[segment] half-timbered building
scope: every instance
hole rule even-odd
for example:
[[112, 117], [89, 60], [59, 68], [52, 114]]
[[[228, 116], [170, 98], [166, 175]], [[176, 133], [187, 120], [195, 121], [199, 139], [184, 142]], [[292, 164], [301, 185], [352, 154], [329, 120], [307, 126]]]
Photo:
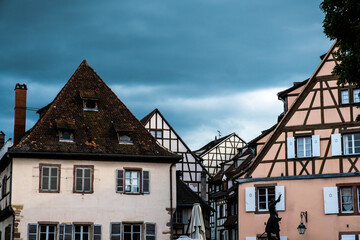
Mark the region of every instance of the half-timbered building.
[[[17, 115], [17, 111], [26, 111], [23, 101], [15, 101], [15, 129], [20, 119], [20, 129], [14, 137], [14, 144], [0, 160], [0, 177], [4, 179], [1, 186], [2, 190], [0, 229], [5, 239], [52, 240], [66, 240], [70, 239], [93, 240], [109, 239], [116, 240], [141, 240], [172, 239], [171, 220], [176, 204], [176, 183], [175, 164], [181, 157], [161, 147], [151, 135], [89, 65], [84, 60], [69, 80], [51, 103], [39, 111], [40, 119], [27, 133], [21, 132], [25, 123], [24, 112]], [[27, 86], [17, 85], [15, 92], [25, 93]], [[10, 231], [10, 238], [6, 237]]]
[[208, 143], [198, 150], [194, 151], [196, 155], [200, 157], [204, 166], [211, 176], [215, 176], [221, 169], [220, 164], [231, 159], [238, 153], [238, 149], [243, 147], [246, 145], [245, 141], [240, 138], [236, 133], [232, 133], [228, 135], [220, 138], [216, 138], [212, 141]]
[[177, 133], [174, 129], [164, 117], [158, 109], [154, 109], [154, 110], [142, 119], [141, 122], [145, 127], [153, 136], [157, 140], [160, 145], [173, 152], [182, 156], [182, 160], [176, 165], [176, 169], [182, 181], [186, 183], [191, 189], [206, 201], [208, 200], [208, 180], [210, 176], [202, 163], [200, 158], [192, 152], [187, 145]]
[[[245, 240], [267, 239], [262, 234], [265, 230], [265, 224], [269, 216], [268, 211], [269, 201], [281, 196], [281, 200], [276, 206], [278, 213], [281, 218], [280, 231], [281, 239], [359, 239], [360, 233], [360, 163], [358, 159], [360, 155], [360, 124], [356, 119], [360, 112], [358, 106], [360, 102], [359, 94], [360, 90], [348, 85], [341, 86], [337, 84], [337, 77], [331, 74], [336, 62], [333, 54], [336, 44], [324, 55], [320, 64], [309, 79], [279, 94], [279, 98], [285, 101], [285, 114], [272, 132], [264, 138], [256, 157], [246, 170], [246, 174], [238, 179], [239, 211], [239, 218], [238, 227], [240, 240]], [[301, 222], [306, 228], [305, 234], [301, 237], [297, 229]]]

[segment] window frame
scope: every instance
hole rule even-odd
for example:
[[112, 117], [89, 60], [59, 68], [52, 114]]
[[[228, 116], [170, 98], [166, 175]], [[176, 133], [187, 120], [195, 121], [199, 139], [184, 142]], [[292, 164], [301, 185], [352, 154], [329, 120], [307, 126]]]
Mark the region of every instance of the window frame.
[[[49, 227], [54, 227], [54, 239], [52, 240], [57, 240], [58, 238], [58, 228], [57, 224], [38, 224], [38, 228], [37, 239], [40, 240], [41, 233], [45, 233], [46, 235], [46, 240], [49, 240], [48, 236], [49, 234]], [[45, 232], [41, 232], [41, 228], [43, 227], [46, 227], [46, 231]]]
[[[54, 164], [40, 163], [39, 166], [39, 192], [42, 193], [58, 193], [60, 192], [61, 174], [61, 164]], [[57, 168], [57, 190], [46, 190], [42, 189], [43, 173], [43, 167], [49, 167], [50, 169], [53, 168]], [[51, 175], [49, 175], [49, 181], [50, 179], [51, 181]], [[50, 181], [49, 182], [50, 186], [51, 185]], [[50, 171], [49, 172], [50, 174]]]
[[[359, 197], [360, 191], [360, 183], [342, 183], [340, 184], [336, 184], [337, 188], [338, 196], [338, 207], [339, 211], [338, 215], [349, 215], [351, 216], [356, 215], [360, 215], [360, 195]], [[343, 212], [342, 209], [342, 201], [341, 188], [350, 188], [352, 189], [353, 199], [353, 212]]]
[[[118, 132], [117, 135], [118, 139], [118, 143], [121, 145], [134, 145], [134, 143], [130, 135], [128, 134], [123, 134]], [[123, 138], [126, 137], [130, 140], [122, 140], [122, 138]]]
[[[296, 153], [296, 158], [311, 158], [313, 154], [312, 155], [313, 150], [312, 141], [312, 135], [298, 135], [300, 136], [295, 136], [295, 140], [296, 144], [295, 143]], [[304, 152], [304, 156], [299, 156], [299, 152], [298, 141], [301, 139], [305, 140], [303, 142], [304, 146], [303, 147]], [[306, 151], [309, 149], [306, 149], [306, 139], [309, 139], [310, 141], [310, 155], [308, 156], [306, 156]]]
[[[138, 195], [143, 194], [142, 189], [142, 168], [124, 168], [124, 189], [123, 193], [125, 194], [134, 195]], [[138, 192], [126, 191], [126, 185], [127, 187], [126, 180], [127, 179], [126, 174], [128, 172], [138, 172], [139, 174], [139, 181], [138, 179], [139, 184], [138, 187], [139, 191]]]
[[[351, 90], [350, 88], [342, 88], [340, 89], [339, 90], [339, 99], [340, 105], [347, 105], [351, 104], [350, 102], [351, 98], [350, 94]], [[346, 101], [349, 101], [344, 103], [343, 98], [343, 97], [343, 92], [347, 92], [347, 96], [348, 100]]]
[[355, 235], [355, 240], [360, 240], [360, 231], [352, 231], [348, 232], [339, 232], [339, 240], [341, 240], [342, 236], [345, 235]]
[[[67, 129], [60, 129], [58, 130], [59, 142], [70, 143], [74, 143], [75, 141], [75, 130]], [[65, 132], [69, 132], [70, 136], [70, 138], [68, 139], [63, 138], [63, 133]]]
[[[79, 224], [73, 224], [73, 231], [72, 235], [74, 240], [75, 238], [75, 234], [80, 232], [76, 232], [76, 227], [80, 227], [81, 228], [80, 235], [81, 233], [80, 238], [80, 240], [90, 240], [94, 239], [92, 237], [93, 224], [83, 224], [77, 223]], [[83, 239], [83, 227], [88, 227], [88, 239]]]
[[163, 130], [161, 129], [150, 129], [149, 131], [154, 138], [157, 139], [162, 139], [164, 138], [163, 134]]
[[[98, 100], [96, 99], [90, 99], [84, 98], [83, 101], [83, 110], [86, 111], [90, 111], [97, 112], [99, 111], [99, 107]], [[93, 102], [95, 106], [94, 108], [90, 108], [86, 106], [88, 102]]]
[[139, 223], [133, 222], [135, 223], [127, 222], [123, 222], [121, 225], [121, 240], [125, 240], [125, 226], [131, 226], [131, 233], [130, 231], [131, 236], [131, 240], [135, 240], [133, 238], [133, 234], [138, 232], [134, 232], [133, 230], [134, 226], [139, 226], [140, 229], [138, 233], [140, 234], [140, 238], [139, 239], [141, 240], [142, 238], [143, 231], [145, 227], [143, 229], [144, 224], [143, 223]]
[[[73, 172], [73, 193], [86, 194], [92, 194], [94, 191], [94, 183], [93, 185], [94, 179], [94, 165], [74, 165]], [[76, 188], [76, 170], [78, 169], [90, 169], [91, 171], [90, 178], [91, 176], [90, 183], [90, 191], [77, 191]]]
[[[359, 134], [360, 137], [360, 132], [342, 132], [341, 135], [342, 147], [342, 151], [343, 155], [347, 156], [350, 155], [360, 155], [360, 152], [356, 153], [357, 152], [354, 152], [356, 148], [355, 149], [354, 136], [355, 134]], [[345, 145], [345, 136], [353, 136], [352, 138], [352, 142], [353, 144], [352, 149], [353, 153], [347, 153], [346, 150], [347, 152]]]
[[[268, 201], [266, 204], [267, 208], [263, 210], [260, 210], [259, 207], [259, 189], [264, 188], [269, 189], [267, 188], [273, 188], [274, 190], [274, 198], [276, 198], [276, 188], [277, 184], [275, 183], [273, 184], [256, 184], [254, 185], [255, 189], [255, 213], [258, 214], [268, 214], [269, 212], [268, 207], [269, 201], [272, 199], [268, 199], [268, 194], [269, 193], [266, 193], [266, 197]], [[269, 191], [267, 189], [267, 192]]]

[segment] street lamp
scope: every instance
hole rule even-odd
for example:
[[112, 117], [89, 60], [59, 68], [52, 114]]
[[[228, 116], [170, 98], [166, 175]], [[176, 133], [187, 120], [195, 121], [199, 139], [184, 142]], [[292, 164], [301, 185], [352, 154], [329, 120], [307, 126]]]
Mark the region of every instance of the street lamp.
[[305, 222], [307, 222], [307, 211], [303, 212], [300, 213], [301, 219], [301, 223], [299, 225], [297, 229], [299, 233], [300, 234], [304, 234], [306, 230], [306, 226], [303, 223], [303, 217], [305, 218]]

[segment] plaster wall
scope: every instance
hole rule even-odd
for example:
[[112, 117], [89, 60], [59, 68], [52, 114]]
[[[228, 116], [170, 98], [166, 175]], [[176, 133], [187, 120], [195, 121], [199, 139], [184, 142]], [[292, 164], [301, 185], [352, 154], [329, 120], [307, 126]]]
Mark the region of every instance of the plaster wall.
[[[157, 240], [170, 238], [168, 223], [170, 222], [170, 174], [169, 172], [170, 164], [166, 163], [154, 163], [102, 161], [93, 161], [53, 160], [25, 159], [15, 158], [13, 168], [13, 185], [12, 204], [22, 207], [19, 218], [20, 220], [18, 227], [21, 237], [27, 236], [27, 224], [42, 221], [52, 221], [61, 223], [84, 222], [91, 222], [102, 225], [102, 235], [103, 239], [110, 239], [110, 222], [149, 222], [156, 223]], [[116, 193], [116, 169], [122, 169], [124, 168], [139, 168], [150, 171], [150, 194], [134, 195]], [[60, 193], [39, 193], [39, 163], [57, 164], [61, 164], [61, 170]], [[94, 179], [93, 186], [94, 192], [91, 194], [85, 194], [73, 193], [74, 171], [74, 165], [94, 165]], [[175, 167], [173, 167], [173, 204], [174, 210], [176, 205], [176, 194]]]
[[[285, 211], [277, 212], [282, 219], [280, 226], [280, 236], [287, 236], [287, 240], [311, 240], [316, 239], [339, 240], [339, 232], [344, 232], [359, 231], [360, 227], [359, 215], [351, 215], [343, 216], [336, 214], [332, 214], [326, 215], [324, 211], [324, 206], [323, 187], [334, 187], [338, 183], [352, 183], [360, 181], [360, 177], [343, 177], [341, 178], [315, 179], [299, 180], [268, 181], [239, 184], [239, 208], [238, 213], [239, 219], [238, 223], [239, 229], [239, 240], [244, 240], [248, 237], [253, 237], [258, 234], [262, 234], [265, 230], [265, 225], [270, 214], [257, 214], [253, 212], [245, 212], [245, 187], [254, 187], [255, 184], [275, 184], [285, 187]], [[303, 236], [298, 233], [297, 228], [300, 223], [300, 212], [308, 212], [308, 222], [303, 221], [307, 229]]]

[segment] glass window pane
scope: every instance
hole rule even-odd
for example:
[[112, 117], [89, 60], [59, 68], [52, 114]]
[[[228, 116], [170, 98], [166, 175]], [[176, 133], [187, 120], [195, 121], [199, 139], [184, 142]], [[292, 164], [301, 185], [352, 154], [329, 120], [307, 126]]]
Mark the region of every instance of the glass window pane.
[[50, 185], [51, 190], [57, 190], [57, 177], [55, 176], [56, 177], [52, 177], [51, 180], [51, 187]]
[[52, 167], [51, 170], [51, 175], [52, 177], [57, 176], [58, 170], [58, 168], [56, 167]]
[[360, 96], [359, 98], [360, 90], [360, 89], [354, 89], [353, 92], [353, 102], [355, 103], [359, 103], [360, 101]]
[[45, 176], [49, 176], [49, 168], [47, 167], [42, 167], [42, 175]]
[[345, 187], [341, 188], [341, 198], [342, 212], [352, 212], [353, 210], [353, 192], [352, 187]]
[[91, 191], [91, 179], [90, 178], [86, 178], [85, 180], [84, 178], [84, 191]]
[[349, 97], [348, 90], [342, 90], [341, 93], [341, 103], [344, 104], [348, 104], [349, 102]]
[[43, 177], [42, 180], [42, 190], [49, 190], [49, 178], [47, 177]]
[[111, 233], [114, 234], [120, 234], [120, 224], [112, 224], [111, 227], [112, 225]]
[[87, 177], [88, 179], [91, 175], [91, 169], [84, 169], [86, 179]]
[[82, 178], [76, 178], [76, 191], [83, 191], [82, 186]]

